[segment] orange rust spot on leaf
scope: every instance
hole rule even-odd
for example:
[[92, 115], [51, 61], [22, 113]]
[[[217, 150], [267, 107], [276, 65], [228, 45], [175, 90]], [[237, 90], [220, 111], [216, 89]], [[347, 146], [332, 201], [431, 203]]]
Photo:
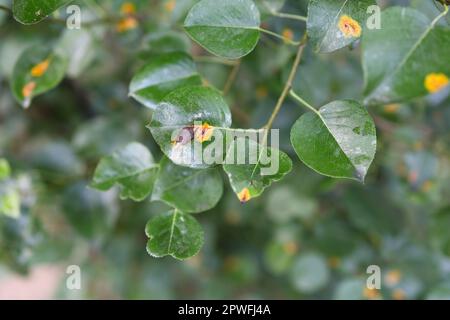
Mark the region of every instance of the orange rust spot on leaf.
[[285, 28], [282, 32], [282, 36], [287, 39], [291, 41], [294, 39], [294, 34], [292, 30], [293, 29], [287, 28]]
[[194, 134], [195, 138], [198, 142], [202, 143], [211, 139], [214, 129], [214, 127], [209, 125], [208, 123], [205, 123], [201, 125], [195, 125], [194, 128]]
[[450, 82], [449, 78], [444, 74], [442, 73], [431, 73], [426, 76], [424, 83], [425, 87], [429, 93], [435, 93], [441, 90], [447, 86]]
[[386, 113], [390, 113], [391, 114], [395, 113], [400, 109], [400, 105], [398, 104], [389, 104], [384, 106], [384, 110]]
[[397, 290], [394, 290], [392, 294], [392, 298], [395, 300], [405, 300], [406, 298], [406, 294], [404, 290], [400, 289], [395, 289]]
[[397, 285], [400, 281], [402, 276], [401, 272], [398, 270], [391, 270], [386, 274], [385, 279], [386, 283], [391, 286]]
[[129, 2], [124, 2], [126, 3], [123, 3], [120, 9], [120, 12], [125, 15], [131, 15], [136, 13], [136, 7], [133, 3]]
[[340, 30], [344, 35], [347, 38], [353, 37], [358, 39], [361, 35], [362, 29], [359, 23], [355, 20], [349, 16], [345, 15], [342, 15], [340, 19], [338, 25]]
[[50, 64], [50, 59], [47, 59], [35, 65], [31, 70], [31, 75], [34, 77], [41, 77], [47, 71]]
[[381, 297], [379, 290], [375, 289], [370, 289], [366, 287], [365, 287], [363, 291], [363, 296], [366, 298], [370, 300], [380, 299]]
[[250, 192], [248, 188], [244, 188], [241, 192], [237, 193], [239, 194], [237, 195], [241, 203], [244, 203], [250, 200], [251, 198]]
[[121, 33], [134, 29], [138, 26], [138, 22], [136, 18], [132, 17], [128, 17], [121, 19], [117, 24], [116, 26], [116, 30]]
[[34, 82], [28, 82], [22, 89], [22, 94], [24, 98], [29, 98], [32, 94], [36, 87], [36, 83]]
[[176, 6], [176, 1], [174, 0], [170, 0], [166, 2], [164, 6], [166, 11], [169, 12], [173, 12]]

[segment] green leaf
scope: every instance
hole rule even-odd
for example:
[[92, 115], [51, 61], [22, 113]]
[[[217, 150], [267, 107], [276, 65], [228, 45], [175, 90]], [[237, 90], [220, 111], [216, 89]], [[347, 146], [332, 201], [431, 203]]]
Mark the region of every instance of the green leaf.
[[206, 211], [216, 206], [222, 195], [223, 191], [223, 183], [222, 178], [218, 169], [214, 168], [205, 169], [201, 170], [178, 166], [172, 163], [168, 158], [164, 157], [160, 163], [160, 169], [157, 180], [155, 184], [152, 196], [152, 200], [160, 200], [183, 212], [190, 213], [194, 213]]
[[311, 0], [309, 5], [308, 14], [307, 31], [313, 45], [317, 52], [327, 53], [332, 52], [349, 45], [360, 38], [364, 28], [367, 16], [366, 12], [369, 6], [377, 4], [374, 0], [362, 0], [358, 1], [348, 0]]
[[20, 215], [20, 196], [17, 190], [8, 188], [5, 190], [1, 190], [4, 188], [0, 188], [0, 214], [2, 214], [11, 218], [18, 218]]
[[330, 177], [355, 179], [363, 182], [368, 169], [374, 158], [376, 151], [376, 131], [374, 123], [365, 108], [356, 101], [344, 100], [342, 101], [335, 101], [322, 107], [319, 111], [311, 112], [305, 114], [299, 118], [292, 128], [291, 133], [291, 142], [299, 158], [308, 166], [319, 173]]
[[134, 142], [129, 144], [124, 148], [102, 159], [96, 168], [92, 182], [91, 187], [104, 191], [109, 189], [116, 183], [121, 186], [121, 198], [125, 199], [129, 198], [136, 201], [142, 201], [151, 193], [155, 182], [158, 170], [158, 165], [154, 163], [153, 157], [146, 147], [139, 143]]
[[13, 0], [13, 13], [16, 20], [23, 24], [34, 24], [39, 22], [44, 19], [53, 12], [65, 5], [71, 2], [73, 0], [41, 0], [37, 1], [27, 0]]
[[12, 77], [12, 90], [14, 95], [17, 100], [25, 108], [29, 107], [33, 98], [38, 95], [46, 92], [57, 86], [62, 80], [66, 71], [68, 63], [67, 59], [59, 52], [53, 50], [47, 46], [34, 46], [25, 50], [19, 58], [14, 67]]
[[[291, 171], [292, 167], [292, 162], [286, 154], [276, 149], [263, 147], [251, 139], [237, 138], [230, 146], [227, 152], [225, 163], [223, 167], [229, 178], [233, 190], [236, 194], [241, 202], [246, 202], [253, 198], [258, 197], [273, 182], [281, 180], [285, 175]], [[245, 161], [237, 161], [238, 157], [243, 154], [243, 149], [246, 157]]]
[[201, 85], [202, 81], [197, 72], [195, 64], [191, 57], [185, 53], [179, 52], [173, 52], [154, 58], [141, 69], [138, 72], [133, 78], [130, 84], [129, 95], [134, 98], [145, 106], [151, 109], [155, 109], [160, 101], [169, 93], [180, 87]]
[[0, 158], [0, 181], [5, 179], [9, 178], [11, 171], [11, 169], [9, 163], [6, 159]]
[[229, 128], [231, 125], [231, 113], [226, 103], [220, 93], [216, 90], [211, 88], [197, 86], [195, 87], [186, 87], [178, 89], [166, 96], [158, 106], [154, 112], [151, 122], [148, 126], [154, 138], [164, 153], [170, 160], [176, 164], [193, 168], [207, 168], [212, 165], [203, 161], [203, 150], [211, 141], [202, 141], [195, 138], [193, 132], [196, 127], [204, 124], [209, 126], [212, 132], [219, 128]]
[[149, 221], [146, 226], [146, 234], [149, 239], [147, 245], [147, 250], [149, 254], [155, 257], [163, 257], [169, 255], [177, 259], [182, 260], [189, 258], [197, 254], [203, 245], [204, 239], [204, 234], [201, 226], [193, 216], [185, 214], [177, 210], [173, 210], [161, 215], [156, 216]]
[[300, 256], [294, 263], [291, 272], [291, 279], [294, 286], [298, 291], [309, 294], [316, 292], [325, 286], [329, 282], [330, 274], [325, 258], [321, 255], [314, 253], [307, 253]]
[[382, 28], [378, 30], [367, 30], [362, 42], [362, 56], [365, 79], [365, 90], [366, 102], [371, 104], [380, 103], [384, 104], [412, 99], [436, 92], [445, 87], [450, 77], [450, 65], [445, 57], [450, 57], [450, 29], [436, 26], [438, 18], [432, 22], [421, 13], [413, 9], [394, 7], [383, 11], [381, 18]]
[[191, 47], [190, 42], [188, 38], [184, 33], [172, 31], [159, 31], [150, 33], [144, 40], [143, 55], [148, 54], [149, 56], [154, 53], [161, 54], [165, 54], [171, 52], [189, 52]]
[[193, 40], [197, 42], [207, 50], [212, 53], [218, 56], [229, 59], [238, 59], [248, 54], [254, 49], [258, 42], [260, 34], [259, 28], [260, 24], [260, 14], [255, 4], [250, 0], [201, 0], [191, 9], [184, 23], [185, 30]]

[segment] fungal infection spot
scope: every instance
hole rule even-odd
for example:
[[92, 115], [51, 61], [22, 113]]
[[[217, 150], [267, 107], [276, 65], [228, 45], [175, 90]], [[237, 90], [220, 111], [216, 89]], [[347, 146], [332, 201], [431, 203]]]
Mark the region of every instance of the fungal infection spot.
[[342, 15], [340, 19], [338, 25], [340, 30], [344, 35], [347, 38], [353, 37], [358, 39], [361, 35], [362, 29], [359, 23], [355, 20], [349, 16], [345, 15]]
[[208, 123], [205, 123], [201, 125], [195, 125], [194, 128], [194, 134], [195, 138], [198, 142], [202, 143], [211, 139], [214, 129], [214, 127], [209, 125]]
[[171, 141], [171, 144], [174, 146], [179, 144], [184, 145], [188, 143], [193, 139], [194, 133], [194, 128], [193, 126], [190, 126], [183, 128], [178, 134], [175, 139]]
[[429, 93], [435, 93], [445, 88], [450, 82], [449, 78], [444, 74], [442, 73], [431, 73], [426, 76], [424, 83], [425, 87]]
[[398, 270], [390, 270], [386, 275], [385, 279], [386, 283], [390, 286], [394, 286], [396, 285], [400, 282], [402, 275], [400, 271]]
[[384, 106], [384, 112], [387, 113], [392, 114], [396, 113], [400, 109], [400, 105], [398, 104], [389, 104]]
[[134, 4], [130, 2], [126, 2], [122, 4], [120, 11], [123, 15], [131, 15], [136, 13], [136, 8]]
[[36, 87], [36, 83], [34, 82], [28, 82], [22, 89], [22, 96], [25, 98], [30, 98], [34, 91]]
[[248, 188], [244, 188], [241, 192], [237, 193], [239, 194], [237, 195], [241, 203], [245, 203], [251, 199], [251, 197], [250, 192]]
[[50, 64], [50, 60], [49, 58], [35, 65], [31, 70], [31, 75], [34, 77], [42, 77], [48, 69]]
[[293, 29], [287, 28], [285, 28], [282, 33], [282, 36], [286, 39], [290, 41], [284, 41], [287, 42], [292, 41], [294, 38], [294, 34], [292, 30]]
[[166, 11], [169, 12], [173, 12], [176, 6], [176, 1], [174, 0], [170, 0], [166, 2], [164, 6]]
[[116, 26], [116, 30], [120, 33], [121, 33], [137, 28], [138, 24], [138, 22], [136, 18], [130, 16], [125, 18], [124, 18], [119, 21]]

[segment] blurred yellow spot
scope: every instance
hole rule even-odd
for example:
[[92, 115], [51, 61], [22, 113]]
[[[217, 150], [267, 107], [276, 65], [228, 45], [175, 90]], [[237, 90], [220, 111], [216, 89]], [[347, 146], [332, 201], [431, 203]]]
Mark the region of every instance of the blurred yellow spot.
[[285, 253], [289, 255], [293, 255], [298, 252], [298, 247], [297, 243], [293, 241], [290, 241], [283, 244], [283, 249]]
[[173, 12], [176, 6], [176, 0], [170, 0], [166, 2], [164, 7], [167, 12]]
[[195, 125], [194, 128], [195, 139], [199, 142], [202, 143], [211, 139], [214, 129], [214, 127], [209, 125], [208, 123], [205, 123], [201, 125]]
[[29, 98], [32, 94], [36, 87], [36, 83], [34, 82], [29, 82], [24, 86], [22, 90], [22, 94], [24, 98]]
[[406, 299], [406, 294], [404, 290], [400, 289], [395, 289], [397, 290], [394, 290], [392, 294], [392, 298], [396, 300], [402, 300]]
[[43, 61], [34, 66], [31, 70], [31, 75], [34, 77], [41, 77], [47, 71], [50, 64], [50, 59], [47, 59]]
[[248, 188], [244, 188], [241, 192], [237, 193], [239, 194], [237, 195], [241, 203], [244, 203], [250, 200], [251, 198], [250, 192]]
[[400, 105], [398, 104], [389, 104], [384, 106], [384, 111], [387, 113], [391, 113], [389, 114], [395, 113], [400, 109]]
[[426, 76], [425, 81], [425, 87], [429, 93], [435, 93], [441, 90], [449, 84], [450, 82], [449, 78], [444, 74], [442, 73], [431, 73]]
[[341, 261], [339, 257], [333, 256], [328, 259], [328, 263], [332, 268], [336, 268], [340, 265]]
[[417, 150], [421, 150], [423, 149], [423, 145], [422, 141], [418, 141], [414, 143], [414, 149]]
[[386, 274], [385, 279], [386, 283], [390, 286], [392, 286], [396, 285], [400, 282], [402, 275], [400, 271], [398, 270], [391, 270]]
[[429, 180], [428, 180], [424, 182], [421, 188], [422, 191], [426, 193], [430, 191], [431, 190], [433, 186], [433, 182]]
[[256, 90], [256, 96], [260, 101], [268, 96], [268, 91], [267, 87], [263, 86], [258, 86]]
[[363, 296], [366, 298], [370, 300], [380, 299], [381, 297], [381, 296], [378, 289], [370, 289], [366, 287], [365, 287], [363, 291]]
[[121, 33], [134, 29], [138, 26], [138, 20], [133, 17], [127, 17], [122, 19], [117, 23], [116, 28], [116, 30]]
[[361, 36], [361, 32], [362, 30], [360, 24], [349, 16], [345, 15], [342, 15], [340, 19], [338, 24], [339, 28], [346, 38], [353, 37], [357, 38]]
[[[294, 38], [294, 34], [292, 30], [293, 29], [287, 28], [285, 28], [282, 32], [282, 36], [286, 39], [290, 40], [291, 42]], [[289, 41], [284, 41], [287, 42]]]
[[125, 15], [131, 15], [136, 13], [136, 8], [134, 4], [130, 2], [124, 2], [121, 7], [120, 12]]
[[225, 219], [228, 224], [235, 225], [239, 224], [241, 220], [241, 218], [238, 212], [234, 211], [235, 210], [230, 210], [225, 213]]

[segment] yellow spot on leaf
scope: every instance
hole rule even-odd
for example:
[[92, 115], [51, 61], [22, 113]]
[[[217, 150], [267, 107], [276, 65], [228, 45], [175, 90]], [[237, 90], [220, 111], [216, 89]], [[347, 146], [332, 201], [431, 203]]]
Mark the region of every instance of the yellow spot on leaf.
[[391, 114], [395, 113], [400, 109], [400, 105], [398, 104], [389, 104], [384, 106], [384, 110], [386, 113], [390, 113]]
[[118, 22], [116, 26], [116, 30], [121, 33], [134, 29], [138, 26], [138, 22], [136, 18], [130, 16], [122, 19]]
[[43, 76], [46, 71], [47, 71], [50, 64], [50, 59], [47, 59], [43, 61], [34, 66], [31, 70], [31, 75], [34, 77], [39, 77]]
[[194, 134], [195, 138], [198, 142], [202, 143], [211, 139], [214, 129], [214, 127], [209, 125], [208, 123], [205, 123], [201, 125], [195, 125], [194, 128]]
[[164, 7], [167, 12], [173, 12], [176, 6], [176, 1], [174, 0], [170, 0], [166, 2]]
[[400, 271], [398, 270], [391, 270], [386, 274], [385, 279], [386, 283], [390, 286], [394, 286], [398, 284], [400, 282], [402, 275]]
[[28, 82], [22, 89], [22, 94], [24, 98], [27, 98], [31, 97], [32, 94], [36, 87], [36, 83], [34, 82]]
[[294, 34], [292, 30], [293, 29], [287, 28], [285, 28], [282, 32], [282, 36], [286, 39], [290, 40], [291, 42], [294, 38]]
[[285, 253], [289, 255], [293, 255], [298, 252], [298, 247], [297, 243], [293, 241], [290, 241], [283, 244], [283, 249]]
[[136, 13], [136, 8], [134, 4], [130, 2], [124, 2], [121, 7], [120, 12], [125, 15], [131, 15]]
[[381, 297], [379, 290], [375, 289], [370, 289], [366, 287], [365, 287], [363, 291], [363, 296], [366, 298], [370, 300], [380, 299]]
[[360, 24], [349, 16], [345, 15], [342, 15], [340, 19], [338, 24], [339, 28], [346, 38], [355, 37], [353, 38], [358, 38], [361, 36], [361, 32], [362, 30]]
[[237, 193], [239, 194], [237, 195], [241, 203], [244, 203], [250, 200], [251, 198], [250, 192], [248, 188], [244, 188], [241, 192]]
[[406, 299], [406, 294], [404, 290], [400, 289], [395, 289], [397, 290], [394, 290], [392, 294], [392, 298], [395, 300], [402, 300]]
[[429, 93], [435, 93], [441, 90], [447, 86], [450, 82], [449, 78], [444, 74], [442, 73], [431, 73], [426, 76], [424, 84], [425, 84], [425, 87]]

